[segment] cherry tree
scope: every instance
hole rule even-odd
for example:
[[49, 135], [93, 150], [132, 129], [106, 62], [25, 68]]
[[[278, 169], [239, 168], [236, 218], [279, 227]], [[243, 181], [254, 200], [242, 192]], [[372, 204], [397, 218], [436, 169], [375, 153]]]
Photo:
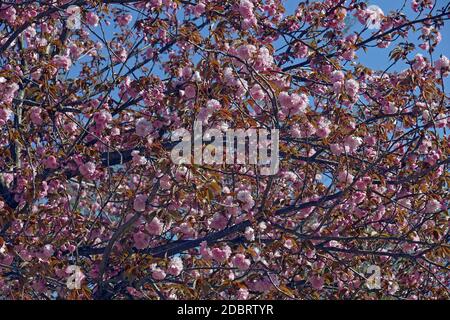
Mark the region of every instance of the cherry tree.
[[[0, 3], [0, 298], [18, 299], [449, 299], [449, 127], [449, 58], [437, 53], [450, 13], [448, 1], [418, 0], [398, 1], [398, 9], [387, 12], [369, 1], [351, 0], [290, 1], [273, 0], [7, 0]], [[263, 176], [256, 164], [176, 164], [170, 157], [175, 144], [172, 133], [181, 128], [191, 131], [196, 120], [206, 129], [261, 128], [279, 130], [279, 172]], [[390, 54], [383, 68], [372, 68], [360, 58], [367, 52], [376, 55]], [[76, 269], [76, 287], [67, 285]]]

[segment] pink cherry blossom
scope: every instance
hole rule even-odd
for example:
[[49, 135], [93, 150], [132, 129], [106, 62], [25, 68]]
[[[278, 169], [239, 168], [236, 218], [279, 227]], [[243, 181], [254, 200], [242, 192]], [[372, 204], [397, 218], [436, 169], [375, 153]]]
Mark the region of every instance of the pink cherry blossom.
[[99, 17], [93, 12], [88, 12], [86, 15], [86, 22], [91, 26], [96, 27], [98, 25], [99, 21]]
[[351, 136], [350, 136], [345, 139], [344, 144], [345, 151], [348, 153], [353, 153], [362, 145], [363, 141], [363, 139], [359, 137]]
[[42, 115], [42, 109], [41, 109], [37, 107], [33, 107], [31, 110], [30, 117], [31, 121], [36, 125], [41, 125], [43, 122]]
[[311, 285], [314, 290], [322, 290], [324, 285], [324, 279], [318, 275], [315, 275], [311, 277], [310, 276], [309, 281]]
[[211, 111], [216, 111], [220, 109], [221, 107], [221, 106], [220, 102], [214, 99], [212, 99], [208, 101], [206, 105], [207, 109]]
[[260, 100], [264, 99], [265, 95], [264, 91], [263, 90], [259, 84], [255, 84], [250, 90], [250, 93], [255, 100]]
[[193, 7], [193, 12], [196, 17], [200, 17], [203, 13], [204, 14], [206, 6], [203, 2], [199, 2], [198, 4]]
[[443, 74], [445, 76], [447, 76], [450, 72], [450, 61], [446, 56], [442, 56], [437, 60], [435, 64], [435, 68], [436, 72]]
[[227, 246], [226, 246], [222, 249], [217, 247], [212, 249], [211, 253], [213, 259], [219, 262], [223, 262], [227, 260], [230, 257], [231, 253], [231, 249]]
[[331, 132], [330, 125], [331, 127], [331, 122], [325, 118], [321, 117], [319, 121], [318, 126], [316, 133], [320, 138], [326, 138]]
[[17, 13], [16, 9], [12, 6], [6, 6], [6, 8], [1, 10], [0, 11], [0, 18], [6, 20], [9, 24], [13, 24], [17, 18]]
[[330, 149], [333, 154], [338, 156], [342, 154], [344, 151], [344, 147], [342, 145], [335, 143], [330, 145]]
[[131, 14], [122, 14], [124, 15], [120, 15], [116, 18], [118, 25], [122, 26], [126, 26], [127, 25], [131, 22], [133, 18]]
[[350, 173], [344, 170], [339, 172], [337, 177], [339, 181], [340, 182], [346, 184], [351, 184], [353, 182], [354, 176]]
[[418, 53], [415, 57], [413, 66], [414, 70], [418, 70], [419, 71], [423, 69], [427, 66], [427, 63], [425, 59], [422, 54]]
[[156, 269], [152, 271], [152, 275], [153, 279], [157, 280], [161, 280], [165, 279], [166, 275], [166, 274], [162, 269], [158, 268], [156, 268]]
[[236, 254], [236, 255], [232, 257], [231, 262], [233, 265], [234, 266], [241, 270], [246, 270], [250, 267], [251, 261], [248, 259], [246, 259], [245, 255], [241, 254]]
[[243, 45], [239, 47], [238, 47], [237, 51], [238, 57], [242, 59], [243, 60], [248, 60], [252, 58], [255, 53], [256, 55], [257, 49], [254, 45]]
[[134, 245], [137, 249], [144, 249], [148, 247], [149, 243], [149, 236], [143, 232], [139, 232], [141, 231], [137, 232], [133, 235]]
[[167, 269], [167, 273], [171, 275], [176, 276], [180, 275], [183, 269], [183, 262], [181, 258], [179, 257], [175, 257], [171, 259]]
[[90, 161], [81, 165], [80, 164], [79, 170], [82, 175], [86, 178], [90, 179], [93, 175], [95, 173], [96, 167], [94, 163]]
[[162, 233], [164, 224], [156, 217], [155, 216], [146, 226], [146, 230], [149, 234], [154, 235], [159, 235]]
[[58, 69], [59, 68], [66, 70], [66, 71], [69, 70], [72, 65], [72, 62], [69, 56], [56, 55], [53, 59], [52, 61]]
[[350, 80], [345, 81], [345, 89], [347, 94], [351, 97], [356, 97], [359, 91], [360, 85], [359, 87], [359, 83], [356, 80], [352, 79], [348, 79]]
[[133, 207], [134, 210], [140, 212], [145, 211], [146, 207], [146, 203], [148, 198], [146, 195], [140, 194], [142, 195], [137, 195], [134, 200]]
[[239, 300], [247, 300], [249, 297], [249, 293], [248, 289], [244, 288], [240, 288], [237, 293], [236, 298]]
[[437, 212], [440, 208], [441, 206], [440, 202], [435, 199], [431, 199], [426, 205], [425, 210], [428, 213], [433, 213]]
[[45, 167], [49, 169], [54, 169], [58, 168], [58, 162], [55, 156], [49, 156], [49, 157], [45, 159]]
[[380, 7], [376, 5], [371, 5], [366, 9], [365, 13], [366, 19], [366, 26], [370, 29], [379, 29], [381, 25], [381, 22], [384, 16], [384, 14]]
[[144, 137], [150, 134], [153, 129], [152, 123], [143, 118], [141, 118], [137, 120], [136, 125], [136, 134], [141, 137]]

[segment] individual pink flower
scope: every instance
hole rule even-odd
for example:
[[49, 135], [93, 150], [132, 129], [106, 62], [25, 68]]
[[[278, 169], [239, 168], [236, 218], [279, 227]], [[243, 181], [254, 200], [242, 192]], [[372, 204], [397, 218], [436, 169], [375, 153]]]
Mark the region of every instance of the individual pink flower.
[[132, 17], [133, 18], [131, 14], [123, 14], [125, 15], [121, 15], [117, 16], [116, 20], [118, 25], [121, 26], [125, 26], [129, 24], [132, 21]]
[[428, 213], [435, 213], [441, 208], [441, 204], [438, 200], [434, 199], [430, 199], [432, 200], [428, 201], [425, 207], [425, 212]]
[[239, 11], [244, 18], [248, 18], [252, 16], [253, 14], [254, 5], [251, 0], [241, 0], [239, 6]]
[[419, 71], [423, 69], [427, 66], [427, 63], [425, 59], [422, 54], [419, 53], [415, 56], [413, 66], [413, 70]]
[[42, 254], [43, 254], [44, 257], [48, 259], [49, 258], [53, 255], [55, 251], [53, 245], [49, 244], [45, 244], [47, 245], [44, 245]]
[[193, 75], [192, 80], [196, 82], [201, 82], [202, 80], [201, 76], [199, 71], [195, 71]]
[[121, 131], [120, 130], [119, 128], [115, 127], [113, 128], [112, 128], [110, 133], [112, 137], [113, 136], [119, 136]]
[[184, 96], [188, 99], [190, 99], [195, 98], [196, 94], [196, 89], [193, 85], [189, 85], [185, 88], [184, 92]]
[[331, 144], [330, 147], [331, 152], [335, 155], [339, 156], [340, 155], [344, 152], [344, 150], [343, 146], [337, 143], [333, 144]]
[[255, 202], [251, 193], [249, 190], [240, 190], [237, 194], [237, 199], [242, 202], [243, 202], [243, 210], [250, 210], [255, 204]]
[[80, 166], [79, 165], [79, 170], [83, 177], [90, 179], [93, 175], [95, 173], [96, 167], [94, 163], [90, 161], [86, 163], [85, 163]]
[[359, 91], [360, 86], [358, 82], [356, 80], [352, 79], [349, 79], [345, 81], [345, 88], [346, 92], [349, 96], [353, 98], [356, 97]]
[[212, 99], [207, 102], [206, 107], [211, 111], [216, 111], [220, 109], [221, 107], [221, 106], [220, 102], [215, 99]]
[[396, 114], [398, 112], [398, 108], [397, 107], [394, 103], [390, 102], [383, 104], [383, 112], [386, 114]]
[[318, 275], [315, 275], [311, 277], [310, 276], [309, 281], [313, 289], [318, 290], [322, 290], [324, 285], [324, 279]]
[[365, 10], [366, 20], [366, 26], [370, 29], [380, 29], [382, 20], [383, 20], [384, 16], [384, 14], [380, 7], [376, 5], [371, 5]]
[[162, 269], [158, 268], [157, 268], [152, 271], [152, 275], [153, 279], [160, 281], [165, 279], [166, 275], [166, 274]]
[[146, 207], [146, 203], [148, 198], [146, 195], [140, 194], [142, 195], [137, 195], [134, 200], [133, 207], [134, 210], [140, 212], [145, 211]]
[[164, 224], [156, 217], [154, 217], [146, 226], [145, 228], [148, 233], [152, 235], [161, 235], [161, 232], [162, 234]]
[[340, 82], [344, 80], [345, 79], [345, 75], [342, 71], [338, 70], [336, 70], [331, 73], [331, 77], [330, 78], [333, 83], [336, 82]]
[[377, 142], [377, 138], [371, 135], [369, 135], [364, 138], [364, 143], [365, 143], [369, 146], [375, 146], [375, 145]]
[[1, 19], [5, 19], [9, 24], [13, 24], [17, 18], [16, 12], [17, 13], [16, 9], [11, 5], [7, 5], [5, 10], [0, 10], [0, 17]]
[[0, 125], [5, 125], [7, 121], [10, 117], [12, 113], [10, 110], [6, 109], [0, 108]]
[[[78, 46], [78, 45], [74, 43], [69, 46], [69, 48], [70, 56], [75, 60], [79, 59], [79, 58], [83, 52], [84, 49], [83, 48]], [[39, 79], [41, 75], [41, 71], [36, 72], [33, 77], [36, 81], [37, 80]]]
[[122, 48], [123, 49], [117, 50], [114, 54], [113, 60], [114, 62], [118, 62], [125, 63], [127, 61], [128, 55], [128, 51], [126, 49]]
[[204, 124], [207, 124], [209, 119], [212, 115], [212, 110], [208, 108], [201, 108], [197, 116], [198, 121], [200, 121]]
[[283, 246], [288, 249], [290, 250], [291, 249], [294, 247], [295, 243], [292, 239], [287, 239], [284, 243], [284, 245]]
[[146, 160], [145, 156], [140, 155], [140, 152], [137, 150], [133, 150], [131, 154], [132, 156], [132, 160], [133, 164], [138, 166], [143, 165], [145, 165], [147, 162], [147, 158]]
[[133, 236], [134, 245], [137, 249], [141, 250], [146, 248], [149, 246], [149, 242], [150, 240], [148, 235], [143, 232], [139, 231], [133, 234]]
[[355, 153], [357, 149], [362, 145], [363, 141], [363, 139], [359, 137], [353, 136], [347, 136], [344, 141], [344, 145], [345, 151], [349, 154]]
[[281, 92], [278, 97], [283, 113], [286, 115], [291, 114], [289, 115], [294, 115], [304, 113], [307, 107], [308, 103], [308, 99], [306, 95], [304, 94], [296, 94], [294, 93], [290, 95], [286, 92]]
[[447, 124], [450, 124], [450, 120], [445, 114], [441, 113], [436, 116], [436, 118], [435, 123], [438, 128], [443, 128], [447, 126]]
[[210, 227], [214, 229], [219, 230], [223, 229], [227, 226], [228, 222], [228, 220], [222, 213], [218, 212], [215, 212], [213, 216], [210, 223]]
[[201, 255], [203, 259], [209, 260], [212, 259], [212, 251], [209, 247], [208, 249], [208, 245], [206, 241], [202, 241], [200, 244], [200, 246], [199, 250]]
[[94, 27], [98, 26], [99, 21], [99, 17], [93, 12], [88, 12], [85, 17], [86, 19], [87, 24]]
[[94, 119], [96, 123], [97, 126], [102, 130], [106, 127], [109, 122], [112, 121], [112, 117], [111, 113], [105, 110], [101, 110], [103, 111], [97, 112], [94, 115]]
[[265, 95], [265, 93], [262, 89], [259, 84], [255, 84], [250, 90], [250, 93], [253, 99], [257, 100], [261, 100], [264, 99]]
[[167, 190], [171, 188], [172, 186], [172, 181], [170, 176], [168, 175], [164, 175], [160, 180], [160, 185], [162, 189]]
[[326, 138], [331, 132], [330, 125], [331, 127], [331, 122], [327, 119], [323, 117], [321, 117], [318, 123], [318, 127], [316, 131], [316, 135], [321, 138]]
[[353, 49], [349, 49], [349, 50], [344, 51], [342, 55], [343, 58], [348, 61], [352, 61], [355, 57], [355, 55], [356, 55], [354, 50]]
[[55, 156], [52, 156], [54, 155], [48, 157], [44, 160], [44, 164], [46, 168], [50, 169], [54, 169], [58, 168], [58, 162]]
[[257, 49], [254, 45], [246, 44], [247, 45], [242, 45], [238, 47], [237, 52], [238, 57], [245, 61], [250, 60], [257, 51]]
[[32, 109], [31, 107], [30, 119], [33, 124], [38, 125], [42, 125], [43, 121], [41, 114], [42, 113], [42, 109], [38, 107], [33, 107]]
[[354, 178], [354, 176], [347, 171], [345, 170], [341, 171], [340, 171], [337, 177], [339, 182], [344, 183], [342, 184], [347, 184], [347, 185], [352, 183]]
[[297, 42], [294, 46], [294, 53], [295, 57], [300, 58], [305, 58], [308, 56], [309, 50], [308, 46], [301, 42]]
[[240, 288], [237, 293], [236, 298], [239, 300], [247, 300], [249, 297], [249, 293], [248, 289], [244, 288]]
[[445, 56], [441, 56], [435, 63], [435, 67], [436, 73], [446, 76], [450, 73], [450, 60]]
[[193, 7], [193, 14], [197, 17], [199, 17], [206, 12], [205, 11], [206, 6], [201, 0], [198, 4]]
[[227, 246], [226, 246], [222, 249], [217, 247], [211, 250], [212, 258], [218, 262], [222, 262], [227, 261], [231, 254], [231, 249]]
[[69, 56], [55, 55], [55, 56], [52, 60], [52, 61], [57, 68], [65, 69], [66, 71], [69, 70], [72, 64], [72, 62]]
[[258, 51], [255, 61], [253, 65], [256, 71], [264, 71], [271, 68], [272, 67], [274, 63], [274, 59], [268, 48], [264, 47], [261, 47]]
[[248, 288], [253, 291], [262, 292], [271, 291], [269, 290], [273, 289], [274, 283], [277, 287], [279, 284], [279, 280], [277, 276], [269, 275], [263, 278], [257, 279], [252, 280], [247, 283]]
[[179, 257], [173, 257], [170, 261], [168, 266], [167, 269], [167, 273], [171, 275], [176, 276], [180, 275], [183, 269], [183, 262], [181, 258]]
[[249, 241], [253, 241], [255, 240], [255, 236], [254, 229], [250, 227], [247, 227], [245, 230], [244, 234], [246, 239]]
[[19, 85], [17, 83], [6, 80], [4, 77], [0, 77], [0, 98], [3, 103], [10, 104], [15, 96], [19, 89]]
[[193, 72], [192, 68], [188, 66], [183, 67], [180, 71], [180, 76], [183, 78], [187, 80], [188, 79], [192, 76]]
[[153, 129], [152, 123], [143, 118], [141, 118], [137, 120], [136, 125], [136, 134], [141, 137], [144, 137], [150, 134]]

